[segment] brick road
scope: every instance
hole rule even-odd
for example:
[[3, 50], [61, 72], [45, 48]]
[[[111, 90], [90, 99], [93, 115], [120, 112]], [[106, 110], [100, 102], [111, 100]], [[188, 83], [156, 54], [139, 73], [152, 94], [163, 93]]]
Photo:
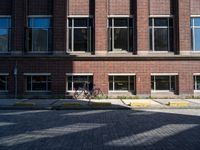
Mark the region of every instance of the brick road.
[[89, 111], [85, 110], [74, 111], [76, 110], [64, 111], [46, 111], [42, 110], [34, 111], [0, 111], [0, 150], [77, 150], [200, 150], [200, 110], [180, 109], [178, 110], [99, 110], [93, 110]]

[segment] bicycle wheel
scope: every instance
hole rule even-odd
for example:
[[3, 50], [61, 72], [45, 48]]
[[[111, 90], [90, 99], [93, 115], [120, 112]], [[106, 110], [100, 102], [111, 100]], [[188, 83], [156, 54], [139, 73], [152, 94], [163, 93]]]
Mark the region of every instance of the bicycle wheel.
[[93, 90], [92, 93], [92, 97], [94, 97], [94, 98], [98, 96], [103, 96], [103, 92], [98, 88], [97, 88]]
[[73, 97], [75, 98], [73, 99], [78, 99], [82, 98], [82, 96], [84, 93], [84, 89], [80, 88], [77, 90], [76, 90]]

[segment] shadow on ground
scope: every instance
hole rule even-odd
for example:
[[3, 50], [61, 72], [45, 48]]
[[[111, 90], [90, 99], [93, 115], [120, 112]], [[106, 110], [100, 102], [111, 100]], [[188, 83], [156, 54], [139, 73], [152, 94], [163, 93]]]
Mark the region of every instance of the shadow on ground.
[[128, 150], [180, 150], [196, 150], [200, 149], [200, 110], [191, 110], [193, 112], [189, 115], [187, 114], [190, 110], [176, 110], [181, 113], [171, 113], [171, 110], [164, 112], [160, 111], [130, 110], [84, 110], [52, 111], [48, 110], [26, 111], [13, 111], [0, 111], [0, 149], [3, 150], [37, 150], [63, 150], [61, 149], [70, 150]]

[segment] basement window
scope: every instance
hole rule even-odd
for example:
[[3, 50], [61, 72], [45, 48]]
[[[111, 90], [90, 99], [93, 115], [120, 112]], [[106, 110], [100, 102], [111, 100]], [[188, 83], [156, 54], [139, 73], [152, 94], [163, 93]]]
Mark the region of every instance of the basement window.
[[52, 80], [50, 75], [27, 75], [26, 78], [26, 91], [29, 92], [50, 92], [51, 90], [51, 80]]

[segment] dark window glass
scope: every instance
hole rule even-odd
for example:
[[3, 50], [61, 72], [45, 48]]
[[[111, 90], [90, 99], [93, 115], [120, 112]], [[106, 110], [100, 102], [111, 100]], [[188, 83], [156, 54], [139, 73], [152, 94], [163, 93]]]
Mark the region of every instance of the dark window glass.
[[128, 80], [128, 76], [116, 76], [114, 77], [115, 81], [115, 90], [118, 91], [123, 90], [121, 91], [125, 90], [129, 90], [128, 87], [128, 83], [129, 85]]
[[8, 51], [9, 45], [9, 30], [7, 29], [0, 29], [0, 52], [7, 51]]
[[7, 76], [0, 76], [0, 91], [7, 91]]
[[152, 26], [153, 24], [153, 19], [151, 17], [149, 20], [149, 26]]
[[157, 18], [155, 19], [154, 20], [154, 26], [168, 26], [168, 18]]
[[47, 76], [28, 76], [27, 79], [27, 91], [50, 91], [51, 89], [51, 78]]
[[155, 90], [154, 87], [155, 83], [154, 85], [154, 76], [152, 76], [151, 79], [151, 89], [154, 90]]
[[152, 36], [152, 28], [150, 28], [149, 30], [150, 34], [149, 32], [150, 39], [149, 37], [150, 42], [149, 40], [150, 44], [150, 50], [154, 50], [153, 49], [152, 43], [153, 45]]
[[88, 37], [87, 30], [88, 29], [74, 29], [74, 51], [87, 51], [87, 42], [88, 38], [87, 35]]
[[128, 50], [128, 29], [124, 28], [126, 29], [122, 28], [121, 29], [119, 28], [115, 28], [114, 31], [114, 48], [117, 50]]
[[154, 39], [155, 37], [155, 50], [163, 51], [167, 51], [168, 49], [168, 29], [163, 29], [157, 28], [155, 29], [154, 30], [155, 34]]
[[109, 76], [109, 90], [112, 91], [113, 91], [113, 76]]
[[91, 76], [73, 76], [73, 85], [74, 83], [73, 87], [74, 85], [74, 90], [76, 90], [80, 88], [83, 88], [85, 83], [86, 83], [86, 87], [88, 91], [89, 90], [93, 89], [93, 77]]
[[123, 26], [127, 27], [128, 25], [128, 19], [126, 18], [115, 18], [114, 21], [114, 26], [117, 27], [125, 27]]
[[195, 90], [200, 90], [200, 76], [196, 76], [196, 84], [197, 88], [196, 86], [197, 89]]
[[77, 18], [79, 19], [74, 19], [74, 26], [77, 27], [87, 27], [87, 23], [88, 19], [82, 18], [84, 19], [81, 18]]
[[49, 45], [48, 44], [48, 37], [49, 39], [48, 34], [49, 33], [48, 29], [33, 29], [32, 32], [30, 39], [32, 39], [32, 46], [31, 44], [32, 48], [31, 46], [32, 51], [44, 51], [48, 50]]
[[170, 83], [169, 78], [169, 76], [156, 76], [155, 78], [156, 86], [156, 90], [170, 90], [169, 87], [170, 89], [169, 81]]
[[134, 91], [135, 84], [134, 80], [134, 76], [130, 76], [130, 91]]

